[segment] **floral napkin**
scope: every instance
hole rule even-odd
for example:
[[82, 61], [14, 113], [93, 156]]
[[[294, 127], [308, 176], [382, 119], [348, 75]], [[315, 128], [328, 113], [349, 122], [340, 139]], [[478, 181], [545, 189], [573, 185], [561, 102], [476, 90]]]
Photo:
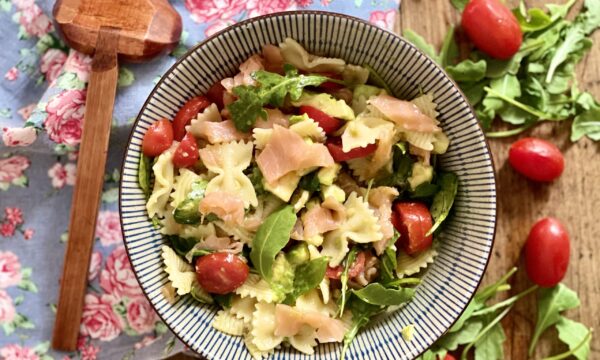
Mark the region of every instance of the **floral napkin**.
[[0, 128], [2, 135], [0, 146], [0, 358], [9, 360], [66, 359], [150, 359], [163, 357], [184, 347], [156, 315], [137, 283], [124, 249], [117, 208], [119, 173], [125, 146], [134, 120], [142, 104], [162, 74], [192, 45], [218, 31], [243, 19], [284, 10], [313, 9], [339, 12], [360, 17], [391, 30], [398, 15], [399, 0], [198, 0], [172, 1], [183, 18], [184, 28], [180, 45], [169, 56], [144, 64], [126, 64], [120, 68], [109, 151], [101, 207], [97, 220], [95, 245], [88, 277], [89, 281], [77, 351], [70, 353], [55, 352], [49, 348], [67, 234], [72, 189], [76, 174], [77, 148], [81, 138], [87, 86], [91, 62], [90, 58], [68, 48], [57, 35], [50, 18], [53, 2], [46, 0], [0, 0], [0, 75]]

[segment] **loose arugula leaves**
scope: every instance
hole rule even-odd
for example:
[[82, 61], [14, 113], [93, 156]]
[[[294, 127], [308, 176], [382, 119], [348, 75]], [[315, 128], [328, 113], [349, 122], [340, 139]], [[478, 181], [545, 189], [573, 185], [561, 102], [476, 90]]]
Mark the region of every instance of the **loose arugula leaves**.
[[556, 324], [559, 339], [568, 346], [571, 354], [579, 360], [584, 360], [588, 359], [590, 349], [591, 335], [591, 330], [581, 323], [568, 319], [564, 317], [560, 317], [559, 321]]
[[447, 217], [452, 207], [458, 188], [458, 177], [453, 173], [440, 173], [438, 177], [438, 184], [440, 188], [439, 192], [435, 195], [430, 211], [435, 222], [431, 229], [427, 232], [426, 236], [432, 234], [442, 223]]
[[295, 268], [295, 274], [293, 282], [292, 292], [288, 294], [285, 302], [288, 304], [293, 304], [297, 298], [309, 291], [317, 287], [324, 278], [329, 259], [328, 257], [320, 257], [299, 265]]
[[571, 133], [571, 141], [576, 141], [585, 136], [586, 136], [592, 140], [599, 141], [600, 139], [600, 107], [595, 107], [576, 116], [572, 124]]
[[352, 314], [352, 324], [350, 328], [346, 333], [344, 337], [343, 346], [340, 357], [340, 360], [344, 360], [345, 354], [349, 347], [361, 328], [365, 326], [371, 319], [375, 315], [382, 311], [382, 307], [366, 303], [356, 296], [352, 295], [348, 302], [348, 307]]
[[393, 153], [392, 174], [379, 179], [375, 183], [376, 186], [393, 186], [402, 189], [408, 187], [408, 179], [412, 173], [412, 168], [414, 160], [402, 146], [394, 146]]
[[267, 280], [271, 279], [273, 264], [277, 253], [286, 245], [289, 240], [292, 229], [296, 221], [296, 216], [294, 212], [293, 207], [288, 205], [281, 208], [270, 215], [266, 219], [259, 228], [252, 242], [252, 249], [250, 253], [250, 258], [254, 267], [262, 277]]
[[253, 79], [257, 82], [257, 86], [248, 86], [244, 85], [235, 87], [232, 92], [239, 98], [228, 106], [233, 121], [237, 129], [243, 132], [248, 132], [258, 117], [267, 118], [267, 114], [262, 106], [268, 105], [279, 107], [283, 105], [285, 99], [288, 94], [291, 100], [298, 100], [306, 86], [317, 86], [326, 81], [337, 81], [320, 75], [305, 75], [299, 74], [297, 70], [288, 64], [284, 66], [285, 75], [260, 70], [252, 73]]
[[387, 306], [395, 306], [403, 304], [411, 300], [414, 296], [416, 290], [409, 288], [404, 288], [396, 289], [386, 288], [379, 283], [371, 283], [359, 290], [353, 290], [352, 293], [365, 302], [372, 305]]
[[148, 157], [142, 154], [141, 153], [138, 168], [138, 183], [140, 187], [144, 193], [147, 199], [151, 193], [150, 185], [151, 179], [150, 175], [151, 175], [152, 160]]
[[415, 32], [409, 29], [403, 30], [403, 35], [407, 40], [413, 44], [420, 50], [435, 61], [439, 63], [440, 62], [440, 58], [437, 53], [434, 47], [430, 44], [421, 36]]

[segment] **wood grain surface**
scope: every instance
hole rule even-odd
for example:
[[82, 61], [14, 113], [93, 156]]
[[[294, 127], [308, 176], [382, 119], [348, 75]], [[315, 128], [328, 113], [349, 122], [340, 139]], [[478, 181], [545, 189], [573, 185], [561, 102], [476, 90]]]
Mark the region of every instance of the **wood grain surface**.
[[[513, 292], [519, 292], [531, 286], [524, 271], [521, 250], [531, 226], [539, 218], [549, 216], [558, 217], [569, 230], [571, 239], [571, 256], [569, 268], [564, 283], [577, 292], [581, 300], [581, 307], [567, 313], [569, 317], [595, 327], [589, 359], [600, 359], [600, 255], [597, 251], [600, 246], [600, 223], [598, 219], [600, 199], [600, 144], [584, 139], [574, 144], [569, 141], [570, 122], [555, 124], [543, 124], [521, 136], [537, 136], [555, 142], [565, 155], [566, 167], [562, 177], [550, 185], [543, 185], [530, 182], [514, 172], [506, 161], [509, 147], [518, 137], [501, 140], [493, 139], [489, 141], [495, 163], [498, 185], [498, 224], [494, 249], [483, 284], [488, 284], [496, 280], [514, 266], [520, 267], [512, 282]], [[401, 19], [397, 29], [411, 28], [439, 48], [449, 26], [460, 22], [460, 15], [451, 5], [450, 0], [404, 0], [401, 7]], [[529, 296], [519, 302], [503, 322], [507, 337], [505, 345], [505, 359], [527, 359], [527, 350], [536, 319], [536, 296]], [[596, 98], [600, 98], [600, 30], [593, 35], [594, 45], [578, 69], [578, 77], [581, 89], [591, 92]], [[549, 330], [542, 337], [533, 358], [537, 359], [565, 351], [566, 347], [559, 342], [555, 330]], [[546, 3], [565, 3], [565, 0], [546, 1], [538, 0], [528, 0], [526, 5], [541, 7]], [[519, 2], [510, 0], [506, 2], [515, 7]], [[579, 9], [583, 3], [579, 0], [573, 10]]]

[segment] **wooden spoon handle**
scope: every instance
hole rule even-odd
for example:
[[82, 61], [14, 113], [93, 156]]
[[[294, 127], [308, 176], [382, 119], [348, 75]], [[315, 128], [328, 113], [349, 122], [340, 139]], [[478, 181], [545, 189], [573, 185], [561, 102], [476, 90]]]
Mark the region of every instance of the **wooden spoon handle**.
[[87, 283], [89, 265], [94, 239], [96, 220], [103, 183], [106, 160], [118, 74], [116, 47], [118, 39], [118, 33], [109, 29], [101, 29], [93, 60], [87, 94], [83, 133], [79, 151], [76, 182], [73, 194], [67, 247], [63, 270], [52, 343], [54, 349], [72, 352], [76, 349]]

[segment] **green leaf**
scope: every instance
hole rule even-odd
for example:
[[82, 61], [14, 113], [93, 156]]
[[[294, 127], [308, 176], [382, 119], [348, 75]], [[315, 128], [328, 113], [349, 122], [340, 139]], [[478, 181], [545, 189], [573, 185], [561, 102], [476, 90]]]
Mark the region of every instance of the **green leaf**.
[[451, 0], [451, 4], [459, 11], [462, 12], [469, 1], [470, 0]]
[[557, 323], [560, 319], [560, 313], [566, 310], [575, 308], [579, 306], [580, 302], [576, 293], [561, 283], [552, 288], [546, 289], [542, 289], [539, 294], [538, 304], [537, 321], [529, 349], [530, 357], [533, 353], [538, 340], [542, 333], [549, 327]]
[[584, 30], [586, 34], [589, 34], [600, 26], [600, 4], [595, 0], [585, 0], [584, 5], [586, 10], [584, 13], [580, 13], [576, 21], [576, 23], [580, 21]]
[[[387, 284], [392, 281], [396, 278], [395, 272], [397, 265], [396, 251], [393, 245], [386, 248], [381, 258], [380, 269], [380, 283]], [[394, 228], [395, 236], [397, 232]], [[392, 244], [396, 243], [393, 240]], [[397, 236], [394, 237], [397, 239]]]
[[320, 257], [299, 265], [296, 267], [293, 282], [292, 292], [288, 296], [286, 299], [286, 303], [291, 304], [295, 303], [296, 299], [311, 290], [317, 287], [324, 278], [329, 259], [328, 257]]
[[293, 289], [295, 275], [293, 266], [287, 261], [284, 253], [279, 253], [276, 257], [273, 263], [271, 277], [268, 281], [271, 288], [278, 298], [278, 302], [286, 298], [286, 294], [290, 293]]
[[474, 62], [468, 59], [461, 62], [456, 65], [451, 65], [446, 67], [447, 73], [456, 81], [462, 82], [465, 81], [475, 82], [480, 80], [484, 78], [486, 74], [487, 65], [485, 60], [481, 60]]
[[14, 305], [17, 306], [23, 303], [24, 299], [24, 297], [23, 295], [19, 295], [15, 297], [13, 301]]
[[135, 77], [132, 71], [125, 67], [121, 66], [119, 68], [117, 84], [120, 87], [125, 87], [129, 86], [135, 81]]
[[[504, 358], [503, 348], [503, 344], [506, 338], [504, 331], [500, 322], [497, 322], [482, 336], [475, 342], [475, 360], [496, 360]], [[491, 315], [488, 319], [488, 321], [493, 320], [494, 315]]]
[[9, 0], [0, 0], [0, 9], [5, 12], [9, 12], [11, 8], [11, 1]]
[[47, 353], [50, 347], [50, 342], [48, 341], [40, 343], [34, 347], [33, 348], [32, 350], [38, 355], [41, 355]]
[[270, 280], [272, 273], [272, 266], [277, 253], [286, 245], [289, 240], [292, 229], [297, 219], [292, 206], [287, 205], [269, 215], [259, 228], [252, 242], [252, 249], [250, 253], [250, 258], [254, 266], [263, 279]]
[[544, 29], [552, 24], [552, 19], [541, 9], [537, 8], [533, 8], [528, 10], [525, 17], [518, 9], [513, 10], [513, 13], [517, 19], [523, 33], [532, 32], [538, 31]]
[[517, 75], [520, 68], [521, 62], [523, 57], [521, 54], [517, 54], [508, 60], [503, 60], [495, 59], [486, 56], [485, 59], [487, 63], [486, 72], [486, 77], [491, 78], [499, 78], [507, 74]]
[[346, 257], [344, 261], [344, 268], [340, 277], [341, 287], [341, 294], [339, 308], [339, 316], [342, 317], [346, 303], [348, 295], [348, 273], [350, 268], [354, 262], [358, 253], [359, 249], [355, 245], [349, 252]]
[[198, 179], [191, 184], [191, 191], [187, 194], [185, 199], [177, 206], [173, 213], [173, 217], [176, 222], [180, 224], [189, 224], [194, 225], [200, 223], [202, 217], [199, 211], [199, 203], [204, 197], [206, 188], [208, 184], [208, 181], [204, 179]]
[[363, 301], [372, 305], [389, 306], [401, 305], [411, 300], [414, 296], [415, 290], [410, 288], [390, 289], [386, 288], [379, 283], [371, 283], [359, 290], [353, 290], [352, 292]]
[[166, 239], [169, 241], [169, 245], [180, 255], [185, 257], [188, 252], [198, 243], [198, 240], [194, 238], [184, 238], [177, 235], [166, 235]]
[[248, 132], [258, 117], [260, 117], [266, 120], [267, 115], [263, 107], [263, 102], [261, 98], [254, 87], [246, 86], [238, 86], [233, 88], [233, 92], [239, 99], [227, 106], [232, 116], [232, 118], [237, 129], [244, 132]]
[[363, 64], [363, 67], [367, 69], [369, 72], [369, 76], [368, 81], [372, 84], [384, 89], [388, 94], [393, 95], [393, 91], [391, 89], [381, 76], [380, 76], [374, 68], [368, 64]]
[[437, 184], [427, 183], [422, 183], [410, 194], [410, 198], [413, 199], [420, 199], [424, 200], [429, 199], [430, 201], [432, 197], [438, 192], [440, 188]]
[[[568, 346], [578, 360], [583, 360], [588, 359], [590, 348], [591, 337], [585, 340], [590, 330], [584, 325], [580, 323], [561, 316], [556, 325], [558, 332], [559, 339]], [[584, 343], [577, 350], [573, 351], [579, 344]]]
[[600, 107], [595, 107], [576, 116], [572, 124], [571, 131], [571, 135], [570, 139], [574, 142], [580, 139], [584, 136], [586, 136], [592, 140], [599, 141], [600, 139]]
[[409, 29], [405, 29], [403, 32], [403, 37], [408, 41], [414, 45], [425, 54], [431, 58], [439, 64], [440, 63], [440, 59], [434, 47], [430, 44], [421, 36], [415, 32]]
[[312, 192], [315, 192], [320, 191], [320, 181], [318, 177], [318, 171], [314, 171], [302, 177], [298, 185], [299, 188]]
[[479, 320], [475, 319], [470, 319], [462, 326], [460, 331], [450, 332], [447, 333], [443, 336], [435, 343], [436, 347], [440, 347], [450, 351], [453, 351], [457, 349], [459, 345], [467, 344], [473, 342], [483, 327], [483, 323]]
[[485, 80], [477, 82], [462, 82], [459, 84], [461, 89], [467, 98], [469, 102], [473, 106], [480, 102], [483, 97], [485, 93], [483, 88], [489, 83]]
[[139, 186], [142, 190], [148, 199], [151, 193], [150, 185], [151, 179], [150, 175], [151, 175], [152, 168], [151, 170], [152, 164], [151, 166], [152, 161], [150, 157], [140, 154], [140, 160], [138, 166], [138, 182]]
[[440, 53], [439, 57], [440, 65], [444, 68], [450, 65], [454, 64], [459, 55], [459, 51], [458, 46], [454, 38], [455, 30], [454, 26], [451, 26], [448, 31], [444, 39]]
[[432, 227], [427, 233], [427, 235], [432, 234], [443, 222], [448, 216], [453, 204], [458, 188], [458, 177], [453, 173], [440, 173], [438, 177], [438, 185], [440, 186], [440, 190], [434, 197], [430, 210], [432, 216], [435, 221]]
[[570, 54], [578, 50], [579, 50], [579, 42], [583, 40], [585, 36], [584, 32], [578, 27], [571, 27], [567, 29], [566, 35], [564, 40], [558, 47], [555, 52], [549, 65], [547, 74], [545, 79], [546, 83], [550, 83], [552, 80], [555, 72], [559, 65], [561, 65], [567, 58]]
[[[493, 79], [490, 83], [490, 87], [493, 91], [493, 93], [488, 93], [483, 101], [483, 105], [488, 109], [496, 111], [500, 109], [504, 106], [504, 98], [514, 99], [521, 96], [521, 89], [519, 81], [515, 75], [507, 74], [502, 77], [497, 79]], [[501, 95], [503, 98], [499, 98], [497, 94]]]
[[233, 293], [229, 293], [224, 295], [214, 294], [212, 296], [215, 302], [220, 306], [225, 309], [231, 308], [231, 302], [233, 297]]
[[64, 72], [56, 79], [56, 87], [60, 89], [69, 90], [80, 90], [85, 89], [86, 83], [80, 80], [76, 73], [70, 72]]
[[352, 324], [344, 336], [343, 347], [340, 356], [340, 360], [344, 360], [344, 356], [350, 345], [358, 333], [359, 330], [372, 320], [370, 319], [382, 310], [380, 306], [368, 304], [355, 296], [352, 296], [348, 303], [348, 307], [352, 314]]
[[190, 294], [192, 298], [199, 302], [208, 304], [212, 304], [214, 301], [211, 295], [196, 281], [193, 282], [191, 289]]
[[258, 166], [252, 166], [252, 171], [248, 176], [255, 190], [257, 196], [263, 195], [266, 191], [264, 187], [263, 180], [263, 176]]
[[414, 161], [412, 157], [406, 151], [402, 146], [394, 146], [393, 151], [393, 160], [392, 167], [393, 173], [377, 180], [375, 183], [376, 186], [392, 186], [401, 188], [405, 188], [409, 185], [407, 182], [412, 173], [412, 169]]
[[571, 0], [564, 4], [546, 4], [546, 7], [549, 9], [552, 21], [557, 20], [557, 19], [566, 17], [567, 14], [569, 10], [573, 5], [576, 1], [577, 0]]

